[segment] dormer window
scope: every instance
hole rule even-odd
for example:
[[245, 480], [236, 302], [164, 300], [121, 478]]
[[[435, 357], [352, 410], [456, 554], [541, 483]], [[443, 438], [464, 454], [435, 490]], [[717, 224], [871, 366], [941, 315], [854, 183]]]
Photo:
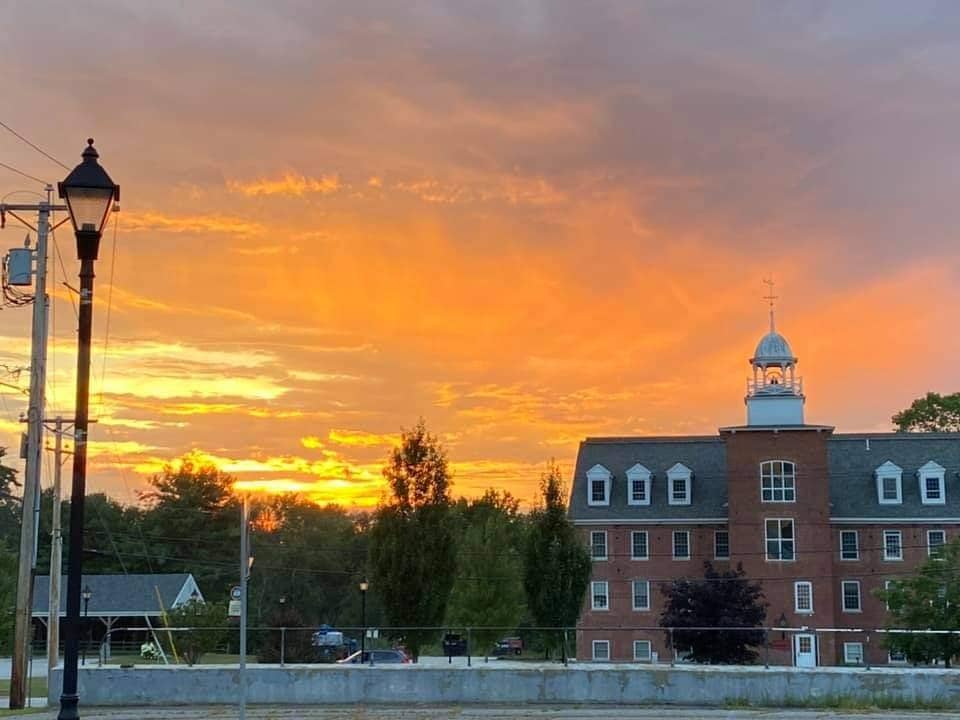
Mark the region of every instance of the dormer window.
[[945, 468], [933, 461], [929, 461], [918, 470], [917, 474], [919, 482], [921, 499], [923, 504], [945, 504]]
[[692, 473], [690, 469], [681, 463], [677, 463], [667, 471], [667, 483], [668, 503], [671, 505], [689, 505], [691, 502], [691, 497]]
[[875, 470], [875, 474], [877, 486], [878, 500], [879, 504], [902, 504], [902, 469], [891, 461], [887, 461]]
[[652, 474], [646, 467], [638, 463], [626, 471], [627, 485], [627, 504], [637, 506], [650, 505], [651, 501], [651, 496]]
[[587, 471], [587, 480], [588, 506], [608, 506], [610, 503], [610, 491], [612, 479], [612, 474], [604, 466], [597, 464]]

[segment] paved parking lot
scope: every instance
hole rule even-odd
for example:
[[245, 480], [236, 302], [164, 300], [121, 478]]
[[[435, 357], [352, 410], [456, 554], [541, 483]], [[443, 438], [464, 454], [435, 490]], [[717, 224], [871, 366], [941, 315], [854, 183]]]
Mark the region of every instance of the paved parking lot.
[[[537, 705], [524, 707], [486, 706], [442, 706], [420, 707], [402, 706], [350, 707], [284, 707], [252, 706], [247, 710], [249, 720], [445, 720], [587, 720], [827, 720], [881, 720], [935, 718], [940, 720], [957, 717], [956, 713], [915, 713], [900, 711], [883, 713], [791, 710], [733, 710], [694, 708], [588, 706], [574, 707], [568, 706], [556, 707]], [[109, 709], [81, 708], [81, 716], [86, 720], [201, 720], [206, 718], [224, 720], [237, 717], [237, 707], [212, 707], [200, 709], [174, 708], [151, 708]], [[6, 716], [5, 720], [20, 718], [24, 720], [52, 719], [56, 717], [56, 710], [45, 713]]]

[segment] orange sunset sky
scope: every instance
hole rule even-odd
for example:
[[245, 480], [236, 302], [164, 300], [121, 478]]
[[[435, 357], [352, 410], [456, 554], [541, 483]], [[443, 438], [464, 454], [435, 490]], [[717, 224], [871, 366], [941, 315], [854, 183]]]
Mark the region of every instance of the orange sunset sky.
[[[163, 464], [192, 451], [244, 479], [300, 480], [318, 500], [370, 506], [382, 492], [380, 468], [400, 429], [422, 417], [448, 448], [458, 494], [475, 495], [494, 485], [529, 500], [550, 456], [569, 473], [579, 440], [588, 435], [713, 433], [719, 425], [742, 423], [747, 360], [767, 325], [763, 277], [777, 281], [778, 325], [794, 347], [807, 393], [807, 419], [846, 431], [890, 429], [890, 415], [927, 390], [957, 391], [960, 85], [960, 4], [919, 2], [416, 2], [39, 2], [6, 6], [0, 34], [0, 118], [72, 168], [90, 134], [123, 194], [113, 257], [113, 225], [106, 231], [98, 267], [93, 374], [90, 486], [128, 501]], [[49, 362], [48, 415], [72, 413], [76, 320], [58, 263]], [[7, 308], [0, 312], [0, 362], [11, 369], [28, 363], [30, 310]], [[1, 129], [0, 161], [54, 182], [66, 172]], [[26, 397], [15, 388], [3, 387], [0, 443], [16, 449]], [[72, 236], [63, 228], [56, 236], [72, 285], [78, 269]], [[42, 186], [0, 168], [0, 194]], [[20, 245], [26, 232], [11, 221], [0, 234], [4, 249]], [[1, 378], [25, 390], [28, 375]]]

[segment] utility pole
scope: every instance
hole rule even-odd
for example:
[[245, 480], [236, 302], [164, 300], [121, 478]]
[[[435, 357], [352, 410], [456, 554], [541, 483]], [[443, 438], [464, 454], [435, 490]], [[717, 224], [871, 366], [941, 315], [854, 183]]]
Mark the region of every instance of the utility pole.
[[64, 425], [62, 416], [57, 416], [54, 421], [55, 445], [54, 452], [55, 458], [54, 475], [49, 586], [48, 627], [48, 677], [52, 677], [52, 671], [57, 667], [59, 660], [59, 632], [60, 588], [62, 557], [61, 511], [61, 496], [62, 454], [72, 454], [63, 450], [62, 443]]
[[[25, 468], [13, 654], [9, 700], [9, 708], [16, 709], [24, 708], [27, 692], [27, 668], [32, 627], [32, 596], [37, 557], [37, 535], [39, 531], [40, 478], [45, 390], [49, 298], [46, 291], [47, 253], [47, 238], [50, 227], [50, 215], [53, 210], [66, 210], [66, 206], [54, 206], [51, 202], [53, 188], [49, 184], [46, 188], [46, 200], [38, 204], [0, 204], [0, 228], [8, 214], [36, 232], [35, 268], [36, 282], [34, 295], [31, 340], [31, 378], [28, 413], [27, 452]], [[38, 216], [35, 228], [18, 215], [19, 211], [36, 211]]]

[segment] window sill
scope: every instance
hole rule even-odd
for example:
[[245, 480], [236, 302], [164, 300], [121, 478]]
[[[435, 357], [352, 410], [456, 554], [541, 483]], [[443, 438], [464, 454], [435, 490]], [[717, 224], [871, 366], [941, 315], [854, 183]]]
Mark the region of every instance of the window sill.
[[843, 609], [842, 612], [848, 614], [862, 614], [863, 610], [861, 609]]
[[648, 561], [650, 557], [631, 557], [631, 561]]

